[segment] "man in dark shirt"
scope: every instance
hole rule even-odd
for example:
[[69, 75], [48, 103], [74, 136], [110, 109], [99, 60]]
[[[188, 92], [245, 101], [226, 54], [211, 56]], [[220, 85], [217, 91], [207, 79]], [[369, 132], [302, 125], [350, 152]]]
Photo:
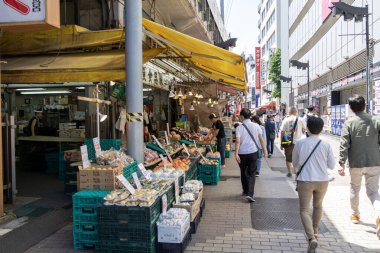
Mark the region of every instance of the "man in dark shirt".
[[217, 140], [217, 150], [220, 154], [221, 158], [222, 168], [225, 168], [225, 154], [226, 140], [225, 136], [224, 125], [223, 124], [215, 114], [211, 114], [210, 113], [209, 118], [213, 124], [212, 123], [212, 127], [211, 136], [212, 136], [211, 140], [213, 140], [215, 137]]
[[277, 133], [276, 124], [273, 119], [274, 119], [272, 115], [268, 115], [267, 120], [265, 123], [265, 129], [267, 141], [267, 145], [268, 157], [269, 158], [273, 155], [274, 143], [275, 138]]

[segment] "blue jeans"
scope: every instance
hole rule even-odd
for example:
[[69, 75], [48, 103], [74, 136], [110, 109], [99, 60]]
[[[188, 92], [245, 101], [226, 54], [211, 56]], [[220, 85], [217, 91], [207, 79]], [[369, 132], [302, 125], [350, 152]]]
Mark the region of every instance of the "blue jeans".
[[257, 159], [256, 164], [257, 170], [256, 168], [256, 173], [260, 174], [261, 168], [261, 163], [262, 165], [261, 161], [261, 157], [260, 159]]
[[217, 150], [220, 154], [221, 158], [221, 165], [225, 165], [225, 152], [226, 142], [226, 138], [224, 137], [225, 138], [217, 139]]
[[267, 138], [267, 150], [268, 154], [273, 154], [274, 146], [274, 139]]

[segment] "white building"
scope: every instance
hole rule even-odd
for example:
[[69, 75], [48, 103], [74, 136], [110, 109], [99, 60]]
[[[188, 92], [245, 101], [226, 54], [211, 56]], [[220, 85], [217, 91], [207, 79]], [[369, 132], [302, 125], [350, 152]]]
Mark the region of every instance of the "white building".
[[[307, 83], [307, 71], [290, 67], [289, 75], [293, 80], [293, 85], [298, 87], [296, 91], [296, 103], [300, 109], [311, 103], [315, 105], [322, 116], [330, 118], [336, 117], [330, 113], [334, 106], [347, 104], [347, 100], [351, 95], [358, 94], [366, 97], [366, 49], [365, 30], [365, 17], [362, 22], [345, 21], [343, 17], [333, 17], [329, 8], [331, 0], [289, 0], [289, 60], [297, 60], [301, 62], [309, 62], [310, 70], [310, 102], [307, 101], [308, 92]], [[370, 38], [377, 42], [380, 38], [380, 11], [380, 1], [368, 1], [370, 14], [369, 27]], [[380, 56], [378, 52], [380, 48], [378, 44], [373, 46], [376, 54], [373, 59], [374, 67], [372, 71], [374, 80], [379, 77]], [[342, 2], [358, 7], [364, 7], [367, 1], [361, 0], [347, 0]], [[332, 126], [335, 122], [327, 122]]]
[[255, 61], [255, 55], [249, 54], [246, 58], [246, 66], [248, 85], [247, 83], [248, 89], [248, 91], [246, 97], [246, 102], [248, 106], [248, 108], [252, 109], [257, 107], [258, 103], [257, 98], [258, 98], [255, 91], [255, 76], [256, 78], [255, 71], [255, 66], [256, 68]]
[[[272, 91], [276, 86], [268, 81], [268, 65], [270, 56], [276, 48], [282, 48], [282, 59], [281, 63], [282, 67], [282, 75], [288, 75], [288, 57], [287, 53], [288, 43], [288, 1], [280, 0], [260, 0], [258, 7], [258, 13], [260, 14], [258, 26], [260, 30], [258, 41], [261, 48], [261, 69], [262, 91], [261, 104], [264, 105], [272, 101], [271, 93], [267, 91]], [[280, 102], [284, 103], [288, 103], [289, 89], [282, 89], [282, 97]]]

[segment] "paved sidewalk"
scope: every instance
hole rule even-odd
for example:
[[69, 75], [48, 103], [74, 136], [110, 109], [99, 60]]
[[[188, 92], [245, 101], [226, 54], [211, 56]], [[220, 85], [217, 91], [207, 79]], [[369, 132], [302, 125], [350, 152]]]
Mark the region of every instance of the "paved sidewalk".
[[[250, 252], [254, 253], [275, 252], [306, 252], [307, 245], [298, 211], [298, 199], [294, 187], [294, 181], [286, 179], [286, 168], [283, 155], [277, 147], [273, 157], [264, 162], [261, 176], [257, 178], [255, 190], [256, 203], [252, 204], [247, 203], [241, 195], [240, 172], [233, 156], [227, 160], [227, 168], [223, 170], [221, 180], [217, 186], [206, 186], [204, 194], [206, 201], [206, 210], [197, 231], [185, 253], [208, 252]], [[330, 185], [324, 203], [324, 215], [321, 226], [322, 230], [319, 237], [320, 246], [316, 252], [380, 252], [380, 241], [376, 239], [374, 223], [374, 211], [363, 189], [361, 196], [362, 224], [356, 225], [350, 223], [349, 218], [350, 211], [349, 206], [349, 176], [339, 177], [336, 171], [331, 174], [337, 178]], [[62, 252], [79, 252], [72, 250], [72, 233], [70, 224], [25, 252], [29, 253]], [[330, 136], [323, 136], [333, 147], [336, 156], [338, 151], [338, 139]]]

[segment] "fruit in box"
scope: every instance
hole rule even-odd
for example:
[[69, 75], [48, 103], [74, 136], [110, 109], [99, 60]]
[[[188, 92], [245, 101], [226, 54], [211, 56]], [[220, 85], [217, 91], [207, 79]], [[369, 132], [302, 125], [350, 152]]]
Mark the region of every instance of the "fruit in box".
[[218, 152], [212, 153], [214, 152], [208, 152], [206, 156], [208, 158], [220, 158], [220, 153]]

